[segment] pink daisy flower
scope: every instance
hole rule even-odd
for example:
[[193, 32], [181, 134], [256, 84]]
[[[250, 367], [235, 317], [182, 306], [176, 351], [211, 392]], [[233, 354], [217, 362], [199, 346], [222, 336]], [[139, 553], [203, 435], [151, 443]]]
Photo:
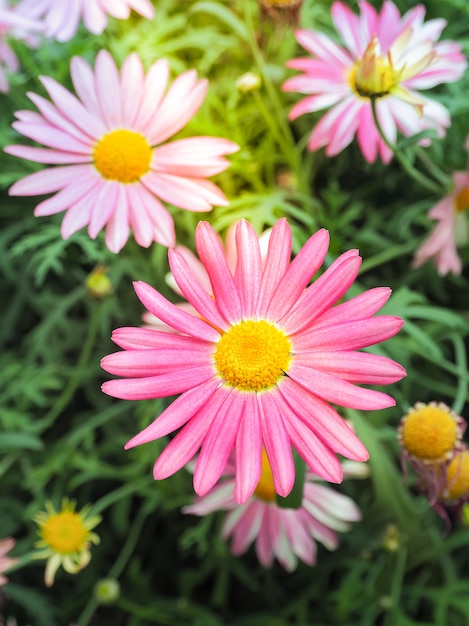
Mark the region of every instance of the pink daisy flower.
[[179, 251], [168, 250], [170, 269], [183, 294], [197, 312], [197, 317], [180, 309], [143, 281], [133, 284], [144, 307], [181, 334], [173, 334], [146, 328], [121, 328], [113, 332], [113, 341], [125, 350], [103, 358], [102, 366], [108, 372], [125, 378], [104, 382], [103, 391], [114, 397], [131, 400], [155, 398], [182, 394], [151, 424], [127, 443], [127, 449], [164, 436], [181, 428], [157, 460], [153, 471], [156, 480], [168, 477], [186, 465], [201, 447], [194, 473], [194, 490], [202, 496], [217, 483], [234, 448], [236, 468], [235, 500], [243, 504], [252, 495], [260, 479], [263, 446], [271, 464], [276, 492], [283, 496], [290, 494], [295, 478], [292, 445], [313, 472], [332, 483], [342, 481], [342, 469], [336, 453], [361, 462], [368, 458], [367, 450], [330, 403], [361, 409], [380, 409], [394, 405], [394, 400], [382, 392], [358, 387], [353, 383], [386, 384], [402, 379], [406, 371], [391, 359], [357, 350], [394, 336], [403, 324], [399, 317], [372, 317], [389, 298], [390, 289], [377, 288], [336, 306], [331, 306], [342, 298], [357, 276], [361, 262], [357, 249], [344, 253], [308, 288], [308, 284], [323, 262], [330, 242], [327, 230], [320, 230], [309, 239], [291, 263], [291, 230], [285, 218], [274, 225], [263, 270], [258, 238], [251, 225], [243, 219], [236, 228], [237, 264], [233, 274], [228, 267], [219, 237], [208, 223], [200, 222], [195, 233], [198, 254], [210, 278], [212, 296], [202, 287]]
[[[340, 46], [318, 31], [300, 30], [296, 33], [297, 41], [314, 57], [293, 59], [287, 65], [304, 73], [287, 80], [283, 86], [284, 91], [296, 91], [309, 95], [294, 106], [289, 115], [291, 121], [304, 114], [332, 107], [314, 127], [308, 146], [311, 151], [326, 146], [327, 156], [336, 155], [349, 145], [356, 134], [361, 151], [368, 162], [374, 162], [379, 155], [384, 162], [389, 162], [393, 154], [379, 135], [373, 117], [371, 101], [375, 99], [378, 118], [385, 136], [394, 145], [398, 130], [407, 137], [428, 129], [434, 129], [439, 137], [443, 137], [450, 122], [449, 112], [444, 106], [421, 95], [418, 90], [431, 88], [440, 83], [454, 82], [461, 77], [467, 65], [458, 43], [448, 41], [436, 43], [446, 23], [444, 19], [434, 19], [424, 24], [425, 8], [419, 4], [402, 16], [391, 0], [386, 0], [379, 13], [365, 0], [358, 3], [361, 11], [358, 16], [342, 2], [334, 2], [331, 9], [333, 22], [345, 46]], [[429, 140], [423, 140], [422, 145], [428, 145]]]
[[438, 222], [429, 237], [420, 245], [415, 254], [413, 266], [418, 267], [433, 258], [439, 275], [445, 275], [450, 272], [454, 274], [462, 274], [462, 263], [456, 248], [469, 244], [469, 219], [467, 211], [469, 210], [469, 171], [465, 172], [454, 172], [453, 177], [454, 189], [450, 194], [442, 198], [428, 213], [428, 217]]
[[348, 497], [320, 483], [318, 477], [312, 472], [306, 473], [303, 489], [303, 497], [300, 508], [280, 508], [276, 503], [276, 495], [272, 471], [266, 454], [263, 450], [261, 477], [253, 495], [245, 504], [239, 505], [235, 498], [234, 467], [227, 467], [226, 477], [207, 494], [183, 509], [184, 513], [203, 516], [222, 510], [228, 511], [225, 517], [222, 529], [222, 537], [226, 540], [232, 536], [231, 550], [234, 555], [240, 555], [247, 551], [251, 544], [255, 541], [255, 550], [260, 563], [267, 568], [271, 568], [275, 557], [284, 569], [290, 572], [296, 568], [299, 559], [309, 565], [316, 565], [317, 541], [321, 543], [329, 550], [335, 550], [338, 546], [338, 537], [336, 531], [344, 532], [350, 529], [350, 522], [361, 520], [361, 514], [356, 504]]
[[0, 587], [9, 581], [3, 574], [14, 565], [18, 562], [18, 559], [9, 557], [6, 555], [14, 548], [16, 541], [12, 538], [7, 538], [0, 540]]
[[220, 189], [205, 178], [225, 170], [230, 163], [222, 156], [240, 149], [232, 141], [213, 137], [192, 137], [160, 145], [185, 126], [202, 104], [209, 84], [205, 79], [198, 80], [195, 70], [185, 72], [175, 79], [165, 95], [170, 67], [165, 59], [153, 64], [145, 76], [140, 58], [134, 53], [127, 57], [119, 74], [111, 55], [102, 49], [97, 56], [94, 72], [81, 57], [73, 57], [71, 64], [72, 78], [78, 98], [50, 77], [40, 77], [53, 103], [34, 93], [28, 94], [40, 112], [20, 111], [13, 126], [20, 133], [48, 147], [43, 148], [14, 145], [4, 149], [10, 154], [41, 163], [55, 164], [60, 166], [34, 173], [14, 184], [9, 191], [11, 195], [29, 196], [59, 192], [35, 206], [35, 216], [44, 216], [66, 211], [61, 228], [62, 237], [67, 238], [87, 224], [90, 237], [95, 238], [106, 225], [106, 244], [111, 251], [117, 252], [126, 244], [130, 227], [138, 244], [147, 247], [154, 241], [166, 246], [173, 246], [175, 242], [173, 219], [160, 200], [188, 210], [201, 212], [210, 211], [213, 205], [227, 205], [228, 201]]
[[21, 40], [31, 47], [36, 47], [38, 42], [33, 34], [43, 30], [43, 25], [39, 22], [33, 20], [20, 13], [17, 7], [10, 6], [8, 0], [0, 0], [0, 92], [8, 94], [9, 88], [7, 73], [14, 73], [19, 71], [19, 62], [15, 53], [8, 43], [8, 38], [10, 37]]
[[18, 7], [23, 13], [29, 15], [33, 18], [44, 18], [46, 37], [54, 38], [62, 42], [70, 40], [76, 33], [81, 19], [87, 30], [96, 35], [101, 34], [107, 26], [108, 15], [123, 20], [128, 19], [132, 9], [144, 17], [150, 19], [154, 18], [154, 8], [150, 0], [21, 0]]

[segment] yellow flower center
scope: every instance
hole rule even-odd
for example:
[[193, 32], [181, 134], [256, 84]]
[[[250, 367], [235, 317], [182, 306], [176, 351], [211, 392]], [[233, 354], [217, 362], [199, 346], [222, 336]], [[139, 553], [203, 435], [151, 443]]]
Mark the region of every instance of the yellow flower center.
[[273, 387], [286, 372], [290, 363], [291, 344], [287, 336], [275, 326], [264, 320], [247, 320], [243, 321], [229, 329], [221, 338], [218, 343], [214, 358], [219, 375], [224, 378], [227, 384], [244, 391], [261, 391]]
[[460, 213], [469, 210], [469, 188], [463, 188], [457, 195], [455, 201], [455, 207], [457, 212]]
[[357, 92], [360, 96], [369, 98], [373, 97], [378, 98], [389, 94], [392, 89], [398, 84], [399, 80], [400, 72], [394, 69], [390, 53], [386, 55], [381, 54], [378, 38], [374, 35], [362, 58], [355, 63], [349, 75], [349, 81], [353, 90]]
[[263, 448], [262, 453], [262, 470], [259, 482], [254, 492], [255, 497], [267, 502], [274, 502], [276, 499], [276, 494], [271, 467], [265, 450]]
[[95, 146], [93, 154], [95, 167], [105, 179], [118, 181], [124, 183], [132, 183], [136, 182], [149, 171], [152, 154], [152, 149], [143, 135], [133, 131], [123, 129], [113, 131], [103, 136]]
[[463, 450], [454, 457], [448, 466], [447, 471], [447, 482], [448, 488], [445, 497], [452, 499], [456, 499], [468, 494], [469, 490], [469, 451]]
[[41, 526], [41, 534], [43, 539], [50, 547], [54, 552], [64, 554], [79, 552], [85, 547], [88, 533], [79, 514], [72, 511], [62, 511], [49, 517]]
[[427, 405], [412, 411], [407, 415], [403, 421], [401, 429], [402, 444], [411, 455], [423, 460], [439, 460], [452, 451], [459, 438], [458, 426], [449, 409], [445, 408], [441, 405], [435, 406]]

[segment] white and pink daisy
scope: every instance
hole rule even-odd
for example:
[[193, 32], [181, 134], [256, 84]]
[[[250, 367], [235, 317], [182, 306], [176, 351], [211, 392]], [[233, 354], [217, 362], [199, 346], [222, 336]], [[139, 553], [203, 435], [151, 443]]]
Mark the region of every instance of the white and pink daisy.
[[462, 268], [462, 263], [456, 248], [469, 244], [469, 219], [468, 215], [469, 205], [469, 171], [464, 172], [460, 171], [453, 174], [454, 187], [452, 192], [440, 200], [428, 213], [428, 217], [438, 222], [429, 237], [420, 245], [415, 254], [413, 266], [418, 268], [430, 259], [434, 260], [438, 274], [445, 275], [450, 272], [454, 274], [461, 274]]
[[[327, 156], [336, 155], [351, 143], [355, 135], [365, 159], [369, 162], [375, 161], [379, 155], [384, 162], [389, 162], [393, 153], [380, 136], [373, 118], [372, 99], [376, 104], [377, 115], [384, 134], [390, 143], [395, 144], [398, 130], [407, 137], [428, 129], [434, 129], [439, 137], [443, 137], [450, 122], [449, 112], [444, 106], [421, 95], [418, 90], [431, 88], [441, 83], [454, 82], [461, 77], [467, 65], [459, 44], [451, 41], [436, 42], [447, 22], [440, 18], [423, 23], [426, 7], [418, 4], [402, 16], [391, 0], [386, 0], [379, 13], [365, 0], [359, 1], [360, 15], [356, 14], [342, 2], [334, 2], [331, 9], [333, 22], [342, 39], [344, 47], [338, 45], [320, 31], [300, 30], [296, 33], [297, 41], [314, 57], [293, 59], [286, 65], [304, 73], [287, 80], [283, 86], [284, 91], [296, 91], [309, 95], [294, 106], [289, 115], [292, 120], [304, 114], [332, 107], [314, 127], [308, 146], [311, 151], [325, 146]], [[429, 144], [427, 138], [422, 144]]]
[[339, 546], [337, 532], [344, 532], [350, 529], [350, 523], [361, 520], [361, 514], [356, 504], [348, 497], [322, 484], [313, 472], [306, 473], [301, 504], [299, 508], [281, 508], [276, 503], [276, 495], [272, 471], [266, 455], [263, 451], [261, 477], [252, 497], [243, 505], [238, 504], [235, 498], [234, 467], [229, 464], [223, 479], [205, 496], [197, 498], [192, 505], [184, 507], [183, 513], [204, 516], [219, 511], [228, 511], [223, 522], [222, 537], [226, 540], [232, 536], [231, 551], [236, 556], [244, 554], [255, 540], [256, 553], [260, 563], [266, 568], [270, 568], [276, 558], [284, 569], [290, 572], [297, 567], [298, 559], [311, 566], [316, 563], [318, 541], [330, 550], [334, 550]]
[[6, 576], [2, 575], [7, 571], [14, 565], [18, 562], [18, 559], [7, 556], [10, 551], [12, 550], [16, 543], [13, 538], [10, 537], [0, 540], [0, 587], [8, 582], [8, 578]]
[[36, 47], [38, 43], [35, 33], [40, 33], [43, 29], [43, 25], [39, 22], [32, 19], [23, 14], [6, 0], [0, 0], [0, 92], [4, 93], [8, 93], [9, 87], [7, 74], [18, 72], [20, 67], [19, 61], [15, 53], [8, 43], [8, 38], [11, 37], [22, 41], [31, 47]]
[[283, 497], [290, 493], [295, 479], [292, 445], [311, 470], [326, 480], [340, 483], [343, 472], [336, 453], [357, 461], [365, 461], [369, 455], [357, 436], [329, 403], [365, 410], [376, 410], [394, 405], [394, 399], [381, 392], [359, 387], [354, 383], [387, 384], [402, 379], [406, 370], [387, 357], [356, 351], [391, 337], [401, 328], [402, 319], [390, 316], [373, 317], [391, 295], [388, 288], [375, 288], [336, 306], [356, 278], [361, 262], [357, 249], [342, 254], [311, 286], [307, 286], [325, 259], [329, 243], [329, 233], [323, 229], [314, 234], [290, 263], [292, 237], [288, 222], [283, 217], [272, 228], [264, 269], [262, 263], [258, 237], [249, 223], [241, 220], [236, 229], [237, 262], [234, 272], [230, 271], [220, 239], [208, 223], [200, 222], [196, 231], [196, 249], [209, 277], [211, 295], [202, 287], [180, 251], [168, 250], [170, 269], [180, 291], [197, 312], [196, 316], [180, 309], [143, 281], [134, 283], [137, 295], [147, 310], [180, 333], [174, 334], [148, 328], [121, 328], [113, 332], [113, 341], [125, 350], [103, 358], [102, 367], [108, 372], [125, 378], [104, 382], [103, 391], [113, 397], [134, 400], [180, 395], [156, 420], [127, 443], [128, 449], [180, 430], [158, 458], [153, 471], [156, 479], [166, 478], [185, 466], [201, 447], [194, 473], [194, 489], [200, 495], [206, 494], [220, 478], [233, 448], [236, 467], [235, 500], [244, 504], [253, 493], [261, 476], [262, 448], [266, 450], [277, 492]]
[[55, 193], [35, 207], [35, 216], [44, 216], [66, 211], [61, 228], [62, 237], [67, 238], [87, 224], [90, 237], [94, 238], [106, 226], [105, 243], [112, 252], [117, 252], [126, 244], [131, 227], [137, 244], [147, 247], [154, 241], [166, 246], [173, 246], [175, 242], [174, 222], [161, 200], [190, 211], [203, 212], [210, 211], [214, 205], [223, 206], [229, 204], [221, 189], [205, 179], [226, 169], [230, 163], [222, 156], [237, 151], [238, 145], [225, 139], [213, 137], [192, 137], [164, 143], [183, 128], [203, 103], [208, 85], [207, 80], [198, 78], [195, 70], [186, 71], [175, 79], [166, 93], [169, 75], [169, 64], [163, 59], [153, 64], [145, 75], [140, 58], [134, 53], [127, 57], [119, 73], [110, 54], [103, 50], [97, 56], [94, 72], [81, 57], [73, 57], [71, 64], [72, 78], [78, 99], [49, 76], [40, 78], [53, 103], [36, 94], [28, 94], [40, 112], [22, 111], [16, 113], [18, 120], [13, 125], [18, 132], [46, 146], [46, 148], [15, 145], [4, 148], [7, 153], [33, 161], [60, 166], [33, 173], [14, 184], [10, 190], [11, 195], [30, 196]]
[[129, 18], [132, 9], [144, 17], [150, 19], [154, 18], [154, 8], [150, 0], [20, 0], [18, 7], [24, 14], [29, 15], [33, 18], [44, 18], [45, 28], [45, 37], [54, 38], [61, 42], [69, 41], [76, 33], [81, 20], [89, 32], [97, 35], [102, 33], [106, 27], [109, 15], [115, 18], [125, 20]]

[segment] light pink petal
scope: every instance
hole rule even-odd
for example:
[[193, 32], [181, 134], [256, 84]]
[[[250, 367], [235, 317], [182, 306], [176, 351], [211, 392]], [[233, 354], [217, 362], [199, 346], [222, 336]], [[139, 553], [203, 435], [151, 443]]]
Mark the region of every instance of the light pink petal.
[[266, 505], [263, 511], [263, 516], [260, 529], [256, 541], [256, 553], [260, 563], [267, 568], [271, 568], [274, 558], [273, 546], [277, 543], [279, 529], [275, 517], [277, 512], [275, 508]]
[[331, 9], [331, 14], [334, 25], [348, 49], [354, 58], [359, 58], [363, 51], [359, 33], [360, 33], [358, 16], [347, 6], [342, 2], [333, 2]]
[[[235, 479], [235, 499], [240, 504], [245, 504], [254, 492], [260, 480], [262, 465], [262, 436], [258, 401], [256, 393], [244, 393], [238, 400], [238, 409], [242, 416], [237, 435], [235, 447], [236, 474]], [[240, 403], [244, 401], [244, 406]]]
[[91, 148], [89, 144], [86, 144], [72, 137], [68, 134], [58, 129], [51, 126], [29, 124], [17, 121], [12, 124], [13, 128], [19, 133], [44, 145], [62, 151], [75, 152], [81, 155], [86, 155], [89, 160], [91, 157]]
[[61, 165], [85, 163], [89, 163], [91, 160], [89, 155], [83, 155], [57, 150], [46, 149], [19, 145], [7, 146], [4, 150], [8, 154], [32, 161], [45, 164], [57, 164]]
[[288, 572], [294, 571], [297, 566], [298, 562], [288, 538], [285, 527], [285, 514], [286, 510], [280, 508], [276, 511], [279, 527], [279, 531], [276, 542], [274, 546], [274, 553], [276, 558], [284, 569]]
[[285, 317], [280, 320], [283, 327], [288, 334], [294, 334], [304, 330], [320, 315], [343, 296], [355, 280], [361, 265], [361, 259], [356, 250], [350, 250], [343, 254], [307, 289], [303, 293], [295, 304]]
[[9, 191], [9, 195], [30, 196], [51, 193], [55, 192], [64, 187], [75, 182], [79, 178], [89, 176], [93, 173], [93, 168], [88, 165], [74, 165], [54, 168], [48, 168], [29, 175], [14, 184]]
[[[235, 555], [239, 555], [244, 553], [258, 536], [261, 528], [265, 510], [265, 506], [262, 502], [252, 501], [245, 506], [238, 509], [243, 513], [232, 529], [233, 539], [231, 547], [231, 552]], [[227, 537], [227, 524], [223, 525], [223, 536]], [[230, 520], [227, 516], [227, 522], [233, 523], [234, 513], [230, 514]]]
[[204, 212], [211, 211], [214, 206], [225, 206], [229, 203], [222, 191], [212, 183], [203, 179], [182, 177], [152, 171], [143, 177], [141, 181], [147, 189], [167, 202], [181, 208], [196, 212]]
[[278, 320], [288, 313], [303, 291], [313, 276], [322, 264], [326, 255], [329, 244], [329, 233], [325, 229], [321, 229], [308, 239], [283, 275], [268, 307], [266, 314], [271, 320]]
[[347, 458], [359, 461], [366, 461], [369, 455], [365, 447], [342, 417], [328, 404], [290, 379], [286, 379], [279, 387], [279, 391], [284, 399], [298, 417], [310, 428], [335, 452], [341, 454]]
[[150, 0], [129, 0], [129, 6], [135, 11], [144, 17], [148, 19], [152, 19], [155, 14], [155, 10]]
[[335, 105], [342, 100], [349, 94], [350, 90], [349, 86], [342, 86], [338, 89], [331, 92], [330, 87], [327, 92], [316, 95], [309, 96], [301, 100], [295, 105], [292, 108], [288, 116], [289, 120], [293, 121], [303, 114], [319, 111], [320, 110]]
[[93, 181], [86, 178], [79, 178], [79, 179], [67, 186], [51, 197], [37, 205], [34, 211], [34, 215], [37, 217], [51, 215], [65, 210], [77, 203], [86, 194], [88, 194], [93, 185]]
[[158, 376], [147, 377], [145, 378], [110, 380], [103, 383], [102, 388], [103, 392], [116, 398], [128, 400], [150, 399], [169, 396], [181, 393], [201, 384], [213, 378], [213, 368], [209, 366], [200, 366], [196, 367], [190, 367]]
[[280, 512], [288, 541], [294, 553], [300, 559], [309, 565], [314, 565], [316, 558], [316, 544], [309, 533], [307, 527], [301, 514], [299, 515], [297, 510], [282, 509]]
[[169, 250], [168, 255], [171, 271], [182, 294], [193, 306], [198, 312], [202, 318], [209, 320], [211, 324], [225, 331], [229, 328], [225, 318], [220, 314], [219, 309], [215, 301], [199, 283], [195, 280], [192, 272], [183, 255], [176, 250]]
[[377, 130], [375, 124], [372, 113], [371, 105], [367, 102], [361, 109], [359, 113], [357, 136], [358, 143], [364, 157], [367, 162], [372, 163], [377, 159], [379, 146], [381, 141]]
[[224, 470], [235, 441], [243, 412], [242, 403], [242, 398], [236, 389], [221, 386], [216, 393], [223, 398], [223, 403], [219, 406], [209, 427], [196, 463], [193, 482], [195, 492], [201, 496], [205, 495], [217, 482]]
[[103, 181], [103, 182], [98, 191], [92, 210], [91, 219], [88, 228], [88, 233], [91, 238], [95, 239], [104, 226], [107, 224], [116, 209], [120, 183], [113, 181]]
[[261, 284], [262, 274], [262, 267], [258, 237], [252, 226], [246, 220], [242, 220], [237, 224], [236, 235], [236, 245], [238, 253], [235, 275], [235, 280], [237, 284], [241, 299], [242, 311], [243, 318], [255, 318]]
[[[146, 248], [150, 246], [153, 242], [158, 240], [156, 234], [152, 219], [151, 219], [144, 201], [145, 197], [142, 192], [143, 187], [139, 182], [131, 185], [125, 185], [125, 189], [127, 193], [128, 203], [128, 222], [134, 234], [135, 241], [141, 246]], [[164, 206], [162, 211], [165, 211]]]
[[183, 507], [182, 512], [186, 514], [205, 516], [218, 511], [231, 508], [235, 503], [233, 495], [234, 487], [234, 480], [228, 480], [219, 484], [203, 497], [196, 498], [193, 504]]
[[91, 1], [85, 1], [83, 5], [83, 21], [88, 31], [96, 35], [102, 34], [107, 25], [108, 19], [106, 13], [100, 5], [98, 4], [99, 0], [93, 0]]
[[128, 240], [130, 231], [129, 222], [129, 203], [132, 199], [127, 196], [127, 190], [125, 185], [119, 185], [117, 197], [114, 210], [106, 226], [105, 239], [106, 245], [110, 251], [117, 254], [124, 246]]
[[369, 42], [372, 36], [377, 33], [378, 27], [378, 15], [374, 7], [365, 0], [359, 0], [358, 4], [360, 9], [360, 33], [366, 43], [365, 45]]
[[359, 509], [352, 499], [324, 485], [313, 482], [308, 484], [307, 490], [308, 494], [307, 498], [309, 502], [314, 502], [319, 510], [325, 513], [330, 518], [326, 521], [325, 519], [321, 520], [331, 528], [338, 531], [348, 530], [349, 526], [342, 523], [345, 522], [360, 521], [362, 516]]
[[286, 429], [278, 401], [277, 397], [278, 393], [274, 391], [259, 394], [260, 412], [262, 431], [262, 438], [272, 471], [275, 489], [280, 496], [285, 497], [290, 493], [293, 487], [295, 479], [295, 470], [290, 440]]
[[98, 121], [102, 119], [101, 111], [96, 91], [94, 76], [93, 72], [89, 65], [83, 58], [75, 56], [71, 59], [70, 70], [73, 83], [76, 92], [83, 104]]
[[149, 442], [167, 435], [177, 430], [185, 425], [200, 410], [204, 407], [216, 390], [218, 385], [217, 381], [213, 379], [192, 388], [176, 398], [151, 424], [127, 442], [124, 449], [129, 449]]
[[336, 156], [351, 143], [357, 130], [360, 110], [363, 106], [363, 100], [356, 98], [346, 100], [349, 104], [335, 119], [330, 129], [328, 142], [326, 146], [326, 156]]
[[242, 317], [242, 305], [238, 288], [226, 262], [224, 251], [219, 239], [211, 226], [206, 222], [199, 222], [195, 233], [197, 251], [200, 259], [205, 267], [210, 278], [212, 289], [216, 304], [224, 318], [232, 324], [239, 322]]
[[175, 235], [174, 220], [168, 211], [160, 201], [141, 184], [136, 184], [132, 191], [131, 220], [132, 227], [139, 233], [141, 239], [143, 239], [141, 232], [147, 222], [145, 218], [141, 218], [137, 212], [140, 207], [142, 212], [148, 215], [152, 225], [152, 235], [155, 241], [166, 247], [171, 247], [175, 245]]
[[211, 342], [217, 342], [220, 336], [218, 332], [206, 322], [183, 311], [170, 302], [154, 289], [150, 286], [142, 281], [138, 281], [134, 283], [134, 288], [143, 305], [152, 313], [168, 325], [173, 327], [183, 333]]
[[120, 80], [120, 89], [122, 96], [122, 119], [125, 127], [132, 128], [139, 114], [143, 97], [144, 89], [144, 69], [140, 57], [134, 51], [126, 58], [121, 67]]
[[68, 239], [73, 234], [90, 223], [92, 211], [101, 185], [101, 181], [96, 181], [90, 185], [88, 192], [79, 200], [73, 203], [67, 211], [61, 225], [61, 234], [64, 239]]
[[325, 311], [315, 322], [315, 329], [332, 323], [347, 322], [353, 319], [357, 320], [370, 317], [380, 309], [388, 300], [392, 292], [390, 288], [386, 287], [377, 287], [368, 290], [349, 300]]
[[324, 115], [314, 128], [307, 147], [311, 150], [316, 150], [324, 146], [328, 146], [333, 137], [333, 131], [338, 119], [339, 122], [344, 120], [344, 115], [347, 116], [349, 111], [353, 111], [356, 116], [357, 102], [360, 103], [353, 94], [352, 95], [336, 105]]
[[197, 74], [194, 70], [190, 70], [178, 76], [173, 82], [169, 90], [158, 108], [155, 120], [151, 125], [148, 125], [146, 134], [151, 145], [155, 145], [161, 143], [181, 130], [196, 113], [204, 101], [208, 87], [208, 81], [204, 79], [197, 81]]
[[339, 405], [362, 410], [377, 410], [396, 405], [394, 399], [384, 393], [372, 390], [361, 388], [324, 372], [299, 365], [296, 365], [294, 361], [288, 372], [289, 377], [314, 394], [325, 400]]
[[191, 137], [169, 143], [154, 149], [151, 167], [156, 171], [172, 174], [180, 177], [185, 176], [192, 178], [209, 177], [224, 171], [229, 165], [229, 161], [221, 157], [225, 154], [229, 154], [239, 150], [239, 146], [229, 140], [213, 137]]
[[156, 123], [157, 110], [165, 92], [169, 76], [169, 65], [167, 59], [160, 59], [151, 65], [145, 77], [143, 97], [138, 115], [135, 120], [136, 128], [142, 132], [148, 139], [148, 134]]
[[95, 68], [95, 87], [103, 119], [109, 131], [120, 127], [123, 124], [121, 106], [121, 92], [119, 74], [117, 70], [115, 62], [109, 52], [105, 50], [101, 50], [96, 57]]
[[328, 37], [322, 33], [316, 31], [302, 30], [298, 30], [295, 34], [298, 42], [310, 53], [328, 62], [333, 66], [341, 65], [345, 67], [352, 65], [353, 60], [347, 51], [337, 45]]
[[112, 341], [122, 348], [128, 350], [136, 349], [138, 350], [143, 349], [174, 348], [188, 348], [205, 352], [207, 348], [207, 343], [194, 338], [182, 335], [171, 335], [165, 332], [148, 328], [132, 327], [123, 327], [114, 330], [111, 337]]
[[257, 314], [260, 318], [264, 318], [269, 305], [273, 297], [277, 290], [278, 285], [289, 265], [290, 261], [292, 240], [291, 231], [287, 221], [284, 217], [277, 221], [272, 230], [269, 242], [267, 254], [264, 265], [261, 288], [260, 290]]

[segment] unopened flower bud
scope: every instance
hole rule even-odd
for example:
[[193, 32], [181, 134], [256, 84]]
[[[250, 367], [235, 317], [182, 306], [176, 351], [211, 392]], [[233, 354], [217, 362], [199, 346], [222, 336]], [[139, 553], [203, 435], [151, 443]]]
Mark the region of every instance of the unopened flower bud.
[[236, 87], [241, 94], [246, 94], [250, 92], [256, 91], [260, 89], [262, 82], [261, 78], [258, 74], [251, 72], [247, 72], [238, 78], [236, 82]]
[[100, 264], [89, 274], [86, 280], [86, 288], [88, 293], [92, 298], [99, 299], [105, 298], [112, 293], [112, 284], [106, 273], [106, 268]]
[[114, 579], [108, 578], [110, 579], [102, 579], [97, 582], [94, 588], [94, 594], [99, 603], [104, 605], [108, 605], [112, 604], [116, 602], [120, 595], [120, 585], [118, 581]]

